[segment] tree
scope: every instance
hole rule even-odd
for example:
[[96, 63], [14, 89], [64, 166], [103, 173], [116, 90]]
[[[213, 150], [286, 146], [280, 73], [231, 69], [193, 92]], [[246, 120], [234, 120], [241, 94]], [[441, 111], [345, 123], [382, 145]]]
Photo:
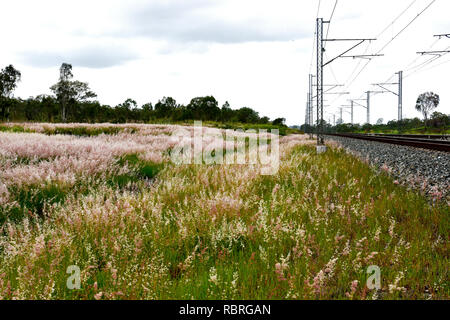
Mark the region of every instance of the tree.
[[193, 98], [187, 107], [192, 113], [194, 119], [199, 120], [219, 120], [221, 110], [219, 109], [217, 100], [212, 96], [207, 96], [203, 97], [199, 97]]
[[1, 115], [2, 119], [9, 119], [9, 108], [11, 104], [10, 98], [13, 92], [16, 88], [18, 83], [21, 79], [21, 73], [12, 66], [14, 65], [10, 65], [0, 71], [0, 97]]
[[60, 68], [60, 73], [59, 82], [50, 88], [56, 95], [57, 99], [61, 106], [61, 117], [63, 122], [67, 121], [66, 120], [66, 110], [68, 102], [70, 95], [70, 81], [73, 77], [72, 69], [72, 65], [65, 63], [63, 63]]
[[163, 99], [159, 100], [157, 104], [155, 104], [155, 111], [157, 118], [162, 119], [168, 119], [171, 117], [172, 113], [178, 106], [176, 100], [171, 97], [163, 97]]
[[259, 116], [258, 112], [257, 112], [252, 109], [247, 107], [240, 108], [242, 109], [237, 110], [237, 113], [238, 121], [242, 123], [257, 123], [259, 120]]
[[432, 92], [427, 92], [420, 95], [416, 103], [416, 110], [422, 113], [424, 117], [425, 123], [425, 127], [427, 127], [428, 119], [429, 115], [431, 111], [437, 108], [440, 102], [440, 96]]
[[58, 102], [54, 97], [46, 95], [40, 95], [34, 98], [31, 97], [24, 102], [24, 108], [25, 118], [29, 121], [45, 121], [50, 122], [54, 120], [58, 115]]
[[152, 103], [147, 103], [143, 105], [142, 104], [141, 111], [141, 120], [143, 120], [145, 122], [149, 122], [152, 116], [153, 111], [153, 107]]
[[436, 111], [431, 115], [430, 122], [431, 126], [435, 128], [445, 128], [450, 125], [450, 115], [447, 115]]
[[286, 121], [286, 119], [284, 118], [279, 118], [275, 119], [272, 123], [273, 125], [278, 126], [284, 126]]
[[373, 126], [371, 124], [367, 123], [363, 125], [362, 128], [366, 133], [370, 132], [372, 130]]
[[69, 107], [81, 102], [85, 102], [92, 98], [98, 97], [95, 93], [90, 90], [88, 83], [77, 81], [70, 81], [73, 77], [72, 69], [72, 65], [65, 63], [63, 63], [60, 68], [60, 75], [58, 83], [49, 88], [54, 92], [61, 107], [61, 117], [63, 122], [67, 122]]
[[379, 118], [376, 123], [378, 125], [382, 125], [384, 121], [384, 119], [383, 118]]
[[88, 83], [77, 81], [73, 81], [71, 82], [70, 83], [70, 99], [72, 99], [77, 102], [85, 102], [93, 98], [97, 97], [97, 96], [94, 92], [90, 90]]
[[126, 101], [121, 104], [120, 104], [116, 107], [121, 108], [122, 108], [129, 111], [137, 108], [137, 102], [134, 100], [130, 98], [129, 97]]
[[117, 122], [124, 123], [128, 121], [133, 118], [133, 112], [137, 110], [137, 103], [135, 100], [128, 98], [121, 104], [117, 105], [115, 109], [116, 111], [117, 118], [116, 119]]
[[265, 116], [261, 118], [260, 121], [261, 124], [269, 124], [270, 120], [269, 117]]
[[227, 100], [223, 105], [220, 112], [221, 116], [220, 116], [222, 123], [231, 121], [234, 113], [230, 106], [229, 102]]

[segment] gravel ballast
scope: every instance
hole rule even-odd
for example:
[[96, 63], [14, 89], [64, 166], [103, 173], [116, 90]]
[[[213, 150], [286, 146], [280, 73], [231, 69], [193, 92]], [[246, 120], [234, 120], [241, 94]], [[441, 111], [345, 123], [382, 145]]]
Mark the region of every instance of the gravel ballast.
[[337, 142], [340, 146], [378, 169], [389, 173], [403, 185], [417, 189], [434, 199], [444, 199], [450, 202], [450, 153], [422, 149], [411, 147], [342, 137], [328, 136], [327, 140]]

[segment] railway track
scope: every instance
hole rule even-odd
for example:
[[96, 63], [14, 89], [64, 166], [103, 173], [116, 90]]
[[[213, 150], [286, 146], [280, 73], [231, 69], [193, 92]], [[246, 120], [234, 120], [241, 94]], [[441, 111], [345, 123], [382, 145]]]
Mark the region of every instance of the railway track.
[[385, 143], [392, 144], [407, 146], [418, 148], [447, 152], [450, 152], [450, 142], [446, 136], [439, 136], [442, 138], [438, 140], [437, 136], [433, 139], [426, 138], [423, 136], [418, 136], [420, 137], [409, 135], [404, 136], [400, 135], [377, 135], [371, 134], [367, 135], [363, 134], [327, 134], [330, 136], [344, 137], [349, 138], [369, 141], [373, 141]]
[[423, 135], [405, 134], [368, 134], [370, 135], [384, 137], [394, 137], [409, 138], [420, 139], [439, 140], [450, 141], [450, 135]]

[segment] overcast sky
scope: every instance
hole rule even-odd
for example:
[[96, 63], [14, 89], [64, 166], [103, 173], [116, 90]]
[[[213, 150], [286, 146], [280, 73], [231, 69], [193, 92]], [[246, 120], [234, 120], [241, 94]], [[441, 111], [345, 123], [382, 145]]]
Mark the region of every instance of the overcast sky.
[[[303, 123], [311, 61], [315, 23], [319, 1], [281, 0], [88, 0], [2, 1], [0, 24], [2, 39], [0, 54], [1, 68], [11, 63], [22, 72], [22, 81], [14, 95], [24, 98], [51, 93], [49, 87], [57, 81], [59, 67], [63, 62], [72, 63], [75, 79], [88, 82], [102, 104], [116, 105], [128, 98], [134, 98], [140, 105], [149, 102], [155, 103], [164, 96], [172, 96], [180, 103], [187, 104], [193, 96], [214, 95], [221, 106], [227, 99], [233, 108], [248, 106], [271, 118], [284, 117], [290, 125]], [[434, 34], [450, 33], [450, 0], [436, 0], [434, 4], [383, 51], [384, 56], [372, 60], [356, 80], [351, 81], [367, 60], [339, 59], [325, 69], [325, 82], [347, 84], [343, 89], [351, 92], [351, 96], [327, 96], [326, 121], [350, 98], [359, 98], [368, 90], [375, 90], [371, 83], [386, 81], [398, 71], [405, 70], [404, 91], [404, 117], [420, 116], [413, 108], [418, 94], [431, 90], [441, 95], [440, 111], [450, 113], [450, 94], [448, 78], [450, 73], [449, 55], [442, 57], [418, 72], [412, 72], [431, 57], [419, 57], [415, 52], [429, 49], [444, 50], [450, 47], [450, 39], [444, 38], [437, 42]], [[376, 53], [433, 0], [339, 0], [329, 30], [329, 38], [373, 38], [385, 30], [378, 40], [354, 50], [353, 54]], [[390, 93], [372, 97], [372, 122], [383, 117], [385, 121], [397, 118], [397, 98]], [[330, 59], [354, 43], [327, 43], [326, 55]], [[327, 21], [330, 17], [336, 0], [321, 0], [319, 15]], [[355, 107], [355, 121], [365, 123], [365, 109]], [[393, 25], [389, 24], [412, 3], [410, 7]], [[344, 122], [350, 122], [350, 115], [344, 114]]]

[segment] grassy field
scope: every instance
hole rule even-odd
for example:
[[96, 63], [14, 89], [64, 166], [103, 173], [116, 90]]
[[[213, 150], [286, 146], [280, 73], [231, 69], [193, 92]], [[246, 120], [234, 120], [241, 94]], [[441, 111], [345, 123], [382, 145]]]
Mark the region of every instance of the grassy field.
[[[278, 174], [271, 176], [261, 176], [257, 166], [239, 165], [175, 165], [169, 161], [168, 152], [173, 146], [169, 137], [175, 126], [126, 125], [120, 126], [97, 126], [71, 131], [100, 133], [73, 135], [65, 124], [64, 134], [46, 134], [46, 125], [34, 124], [12, 132], [0, 132], [0, 299], [449, 299], [449, 203], [432, 201], [397, 184], [385, 174], [376, 172], [335, 145], [324, 155], [316, 155], [314, 143], [302, 135], [290, 135], [280, 139], [281, 160]], [[381, 290], [367, 289], [367, 268], [373, 264], [381, 268]], [[67, 268], [74, 265], [81, 269], [81, 289], [67, 289]]]
[[[57, 124], [49, 123], [44, 125], [37, 123], [20, 123], [16, 124], [12, 123], [7, 123], [3, 124], [0, 124], [0, 132], [29, 132], [27, 133], [38, 132], [50, 135], [59, 134], [63, 134], [81, 136], [94, 136], [102, 134], [116, 134], [124, 131], [133, 132], [137, 130], [136, 127], [142, 127], [142, 124], [135, 125], [131, 124], [119, 125], [106, 123], [101, 125], [97, 124]], [[285, 136], [291, 134], [301, 134], [302, 132], [298, 130], [290, 128], [286, 126], [267, 124], [249, 124], [233, 122], [226, 123], [210, 121], [202, 122], [203, 126], [214, 128], [218, 128], [226, 130], [257, 130], [278, 130], [281, 136]], [[184, 126], [190, 126], [194, 125], [194, 121], [187, 121], [179, 122], [161, 121], [157, 123], [152, 123], [152, 125], [171, 126], [175, 125]]]

